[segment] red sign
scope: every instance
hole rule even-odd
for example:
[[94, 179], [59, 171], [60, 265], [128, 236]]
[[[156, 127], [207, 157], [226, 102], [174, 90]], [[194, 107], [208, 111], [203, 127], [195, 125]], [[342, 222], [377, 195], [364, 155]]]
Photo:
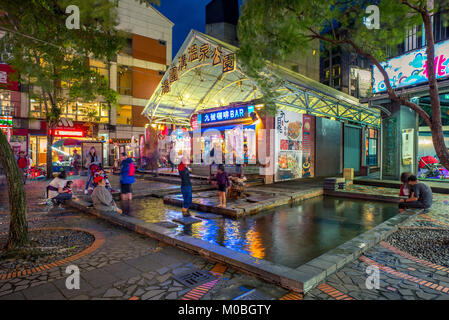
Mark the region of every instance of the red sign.
[[0, 88], [4, 88], [8, 90], [17, 91], [19, 90], [19, 85], [17, 81], [13, 81], [10, 79], [10, 75], [16, 72], [12, 69], [12, 67], [6, 64], [1, 64], [0, 62]]
[[191, 118], [191, 126], [193, 130], [199, 129], [198, 128], [198, 114], [194, 114]]
[[74, 130], [60, 129], [56, 129], [54, 130], [50, 130], [50, 134], [57, 137], [85, 137], [86, 133], [85, 130]]

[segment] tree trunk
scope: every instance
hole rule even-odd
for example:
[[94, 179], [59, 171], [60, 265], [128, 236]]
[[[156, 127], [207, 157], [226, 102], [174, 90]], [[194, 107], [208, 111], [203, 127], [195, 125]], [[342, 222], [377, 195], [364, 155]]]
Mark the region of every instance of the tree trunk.
[[432, 139], [436, 153], [442, 165], [449, 170], [449, 153], [444, 140], [444, 133], [442, 128], [441, 105], [440, 103], [438, 85], [436, 80], [435, 63], [435, 52], [433, 31], [431, 17], [427, 11], [422, 14], [425, 30], [425, 34], [427, 45], [426, 49], [427, 59], [427, 69], [429, 88], [430, 103], [432, 109], [431, 124], [430, 128], [432, 133]]
[[24, 246], [29, 243], [27, 217], [26, 216], [26, 196], [22, 179], [18, 166], [11, 147], [8, 142], [7, 139], [2, 130], [0, 130], [0, 162], [5, 172], [8, 186], [9, 207], [10, 213], [10, 220], [8, 240], [7, 248], [11, 249]]
[[47, 173], [46, 175], [47, 179], [52, 179], [53, 177], [52, 155], [53, 136], [51, 133], [52, 128], [53, 129], [51, 124], [47, 122], [47, 127], [48, 125], [47, 132], [47, 152], [46, 156], [47, 162]]

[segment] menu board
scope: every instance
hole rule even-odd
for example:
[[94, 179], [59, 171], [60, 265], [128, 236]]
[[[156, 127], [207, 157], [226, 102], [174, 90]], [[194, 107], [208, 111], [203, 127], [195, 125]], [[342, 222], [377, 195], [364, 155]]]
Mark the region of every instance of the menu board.
[[302, 178], [303, 149], [303, 115], [295, 112], [283, 110], [279, 110], [275, 119], [275, 157], [276, 161], [275, 170], [275, 181], [289, 180], [293, 179]]

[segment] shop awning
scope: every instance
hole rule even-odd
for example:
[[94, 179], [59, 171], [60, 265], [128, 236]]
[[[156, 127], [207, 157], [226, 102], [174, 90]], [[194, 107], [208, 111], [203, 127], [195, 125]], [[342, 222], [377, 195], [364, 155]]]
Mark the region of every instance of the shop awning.
[[[240, 67], [235, 54], [238, 48], [192, 29], [146, 106], [143, 113], [154, 123], [174, 124], [184, 126], [190, 126], [190, 119], [193, 114], [201, 110], [214, 108], [242, 102], [256, 101], [262, 97], [261, 91], [257, 87], [254, 81], [245, 74]], [[338, 120], [347, 120], [364, 125], [380, 126], [380, 112], [365, 105], [360, 104], [358, 100], [346, 94], [278, 65], [269, 64], [267, 70], [271, 75], [281, 80], [277, 92], [276, 104], [280, 108]]]

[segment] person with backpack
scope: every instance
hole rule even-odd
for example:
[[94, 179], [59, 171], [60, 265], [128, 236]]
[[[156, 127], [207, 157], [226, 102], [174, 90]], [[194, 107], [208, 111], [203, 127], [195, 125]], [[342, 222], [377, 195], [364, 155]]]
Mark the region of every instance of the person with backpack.
[[187, 166], [188, 162], [187, 158], [184, 157], [178, 167], [179, 174], [181, 178], [181, 191], [183, 198], [182, 210], [182, 214], [185, 218], [190, 216], [190, 214], [189, 210], [192, 203], [192, 187], [190, 177], [190, 171], [188, 167]]
[[130, 159], [124, 151], [120, 155], [121, 164], [120, 165], [120, 181], [121, 197], [122, 201], [127, 200], [132, 200], [132, 191], [131, 186], [135, 181], [135, 166], [131, 157]]
[[24, 151], [20, 151], [19, 154], [19, 156], [17, 160], [17, 164], [19, 168], [19, 170], [22, 176], [22, 180], [24, 185], [26, 184], [27, 175], [27, 171], [29, 166], [29, 161], [27, 157], [26, 156]]

